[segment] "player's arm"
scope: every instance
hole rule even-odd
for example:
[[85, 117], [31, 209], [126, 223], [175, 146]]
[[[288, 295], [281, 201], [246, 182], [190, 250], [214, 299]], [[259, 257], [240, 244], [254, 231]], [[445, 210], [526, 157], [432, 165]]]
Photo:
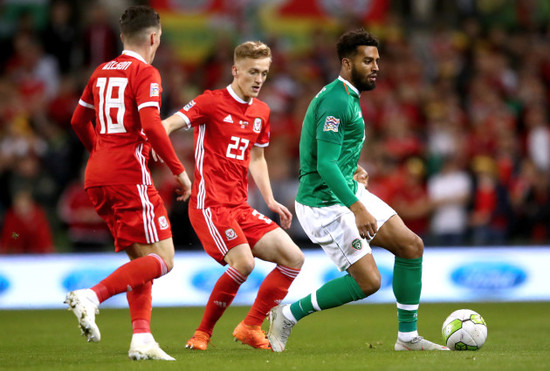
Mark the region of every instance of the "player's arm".
[[358, 230], [363, 237], [374, 236], [377, 230], [377, 224], [376, 220], [367, 210], [363, 204], [355, 195], [348, 186], [346, 180], [337, 164], [341, 149], [341, 145], [339, 144], [323, 140], [317, 140], [317, 154], [318, 152], [317, 170], [320, 176], [327, 185], [340, 201], [354, 213]]
[[188, 127], [189, 123], [187, 117], [183, 115], [178, 112], [169, 117], [164, 120], [162, 120], [162, 123], [168, 135], [172, 134], [171, 133], [184, 127]]
[[[75, 110], [71, 119], [71, 124], [75, 132], [85, 147], [89, 152], [92, 152], [94, 146], [95, 140], [95, 131], [92, 122], [95, 112], [92, 106], [87, 104], [83, 102], [79, 102]], [[85, 107], [83, 103], [87, 105]]]
[[251, 150], [250, 155], [251, 157], [249, 166], [249, 170], [269, 209], [279, 215], [281, 224], [284, 229], [288, 229], [290, 227], [292, 220], [292, 215], [288, 209], [283, 205], [277, 202], [274, 198], [269, 177], [267, 163], [264, 154], [264, 150], [262, 147], [254, 146]]
[[179, 160], [169, 139], [162, 125], [158, 125], [161, 120], [158, 108], [153, 106], [148, 106], [139, 110], [140, 118], [142, 123], [142, 127], [156, 153], [162, 158], [176, 178], [178, 185], [178, 200], [186, 200], [189, 196], [191, 192], [191, 183], [184, 167]]

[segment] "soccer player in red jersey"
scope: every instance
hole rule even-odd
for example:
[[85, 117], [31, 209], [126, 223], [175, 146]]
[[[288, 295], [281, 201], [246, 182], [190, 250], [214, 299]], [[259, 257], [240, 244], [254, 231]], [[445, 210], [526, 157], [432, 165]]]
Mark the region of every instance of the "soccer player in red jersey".
[[270, 110], [266, 104], [256, 98], [267, 76], [271, 63], [271, 52], [268, 46], [260, 42], [244, 42], [234, 50], [234, 64], [232, 68], [233, 82], [224, 89], [203, 92], [175, 114], [163, 121], [168, 133], [183, 127], [194, 128], [195, 146], [195, 163], [194, 181], [189, 208], [190, 220], [207, 253], [222, 265], [230, 265], [225, 273], [218, 279], [207, 303], [201, 323], [185, 347], [193, 349], [206, 350], [215, 325], [253, 269], [255, 257], [278, 264], [263, 280], [255, 301], [248, 314], [232, 333], [236, 339], [255, 348], [268, 349], [269, 345], [261, 326], [269, 310], [285, 297], [291, 284], [300, 271], [304, 258], [300, 249], [277, 224], [251, 207], [247, 203], [247, 176], [250, 172], [269, 209], [278, 214], [283, 228], [290, 227], [292, 215], [287, 208], [274, 199], [263, 149], [269, 144]]
[[[191, 183], [183, 166], [176, 155], [160, 119], [161, 79], [157, 69], [151, 65], [160, 42], [161, 30], [159, 15], [151, 7], [135, 6], [127, 9], [120, 18], [121, 37], [124, 47], [122, 55], [101, 65], [93, 72], [76, 108], [71, 123], [76, 133], [90, 153], [85, 176], [85, 188], [99, 215], [106, 221], [115, 240], [115, 252], [125, 251], [131, 260], [93, 287], [69, 292], [65, 301], [77, 317], [83, 335], [93, 342], [100, 341], [100, 333], [95, 321], [98, 305], [109, 297], [126, 291], [130, 310], [133, 332], [129, 353], [130, 360], [149, 359], [174, 360], [159, 347], [151, 334], [150, 325], [152, 302], [151, 289], [153, 280], [169, 272], [173, 267], [174, 248], [170, 224], [163, 202], [153, 184], [148, 166], [148, 158], [152, 147], [168, 166], [174, 175], [178, 186], [179, 201], [186, 200], [190, 195]], [[94, 117], [96, 122], [95, 129], [91, 122]]]

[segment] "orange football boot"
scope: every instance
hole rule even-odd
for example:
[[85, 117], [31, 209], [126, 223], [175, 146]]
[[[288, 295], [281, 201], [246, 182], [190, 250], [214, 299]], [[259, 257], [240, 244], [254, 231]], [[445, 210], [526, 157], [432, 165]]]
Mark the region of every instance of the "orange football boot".
[[240, 322], [234, 330], [232, 335], [233, 335], [235, 341], [239, 341], [244, 344], [252, 346], [253, 348], [262, 349], [271, 349], [269, 342], [265, 333], [261, 328], [261, 326], [250, 326], [243, 323], [245, 322]]
[[187, 342], [185, 348], [190, 349], [197, 350], [201, 350], [203, 351], [207, 349], [208, 344], [210, 341], [211, 336], [207, 333], [206, 332], [197, 330], [194, 334]]

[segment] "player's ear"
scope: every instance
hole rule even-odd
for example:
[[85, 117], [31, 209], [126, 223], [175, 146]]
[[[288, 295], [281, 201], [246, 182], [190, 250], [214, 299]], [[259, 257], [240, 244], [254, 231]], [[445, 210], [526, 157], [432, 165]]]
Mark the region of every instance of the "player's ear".
[[237, 69], [236, 65], [233, 65], [232, 68], [232, 76], [235, 77], [237, 76]]

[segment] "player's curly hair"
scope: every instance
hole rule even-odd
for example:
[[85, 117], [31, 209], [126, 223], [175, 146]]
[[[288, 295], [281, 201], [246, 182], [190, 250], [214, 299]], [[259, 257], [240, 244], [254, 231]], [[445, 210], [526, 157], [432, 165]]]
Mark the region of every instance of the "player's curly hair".
[[247, 41], [237, 46], [234, 51], [234, 62], [246, 58], [258, 59], [265, 58], [272, 58], [271, 49], [267, 45], [260, 41]]
[[148, 6], [139, 5], [127, 8], [121, 16], [119, 22], [120, 31], [126, 38], [133, 39], [140, 36], [141, 32], [151, 27], [160, 28], [160, 16], [154, 9]]
[[343, 58], [347, 58], [351, 57], [357, 53], [357, 47], [365, 45], [366, 46], [370, 46], [379, 47], [379, 42], [377, 38], [362, 28], [351, 30], [346, 32], [339, 37], [337, 44], [337, 52], [340, 62]]

